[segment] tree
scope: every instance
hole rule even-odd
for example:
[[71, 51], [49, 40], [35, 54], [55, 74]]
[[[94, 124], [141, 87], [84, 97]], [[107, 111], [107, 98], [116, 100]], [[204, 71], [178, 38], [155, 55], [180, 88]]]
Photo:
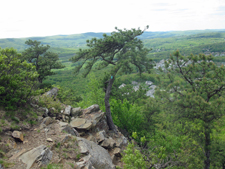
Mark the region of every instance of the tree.
[[27, 102], [26, 101], [32, 96], [36, 94], [35, 93], [39, 91], [34, 87], [36, 87], [38, 83], [37, 79], [39, 75], [38, 74], [35, 69], [35, 66], [25, 61], [21, 61], [21, 54], [18, 54], [16, 50], [12, 48], [1, 49], [0, 47], [0, 105], [2, 105], [6, 108], [11, 109], [13, 109], [22, 104]]
[[211, 55], [207, 56], [203, 54], [199, 54], [198, 56], [191, 55], [186, 57], [180, 55], [179, 51], [176, 51], [170, 58], [168, 61], [165, 61], [165, 70], [167, 79], [164, 82], [159, 93], [164, 93], [162, 98], [164, 101], [168, 101], [168, 106], [172, 114], [174, 112], [176, 119], [185, 126], [188, 122], [190, 127], [191, 126], [188, 130], [190, 134], [201, 148], [204, 156], [204, 168], [209, 169], [211, 161], [210, 162], [211, 156], [210, 156], [212, 149], [212, 132], [216, 127], [216, 123], [220, 118], [224, 116], [225, 106], [224, 92], [225, 90], [225, 66], [218, 66], [213, 62], [213, 58]]
[[38, 79], [41, 84], [47, 76], [53, 75], [56, 73], [52, 72], [52, 69], [60, 69], [65, 67], [59, 61], [59, 59], [58, 54], [49, 51], [47, 50], [51, 47], [49, 45], [45, 45], [45, 46], [40, 42], [35, 40], [33, 41], [29, 39], [24, 43], [30, 46], [30, 47], [25, 50], [22, 54], [23, 54], [24, 59], [36, 66], [36, 69], [39, 75]]
[[137, 68], [140, 74], [146, 70], [149, 74], [152, 67], [152, 63], [151, 60], [147, 58], [147, 55], [150, 50], [145, 48], [141, 40], [136, 37], [140, 35], [145, 31], [138, 29], [125, 30], [127, 29], [121, 30], [116, 28], [117, 31], [112, 32], [110, 36], [103, 34], [103, 38], [99, 39], [94, 38], [90, 40], [87, 40], [87, 44], [88, 48], [86, 49], [80, 49], [78, 53], [73, 57], [71, 59], [72, 62], [79, 62], [80, 64], [74, 68], [77, 74], [84, 67], [83, 74], [85, 78], [94, 67], [98, 69], [102, 69], [108, 66], [110, 67], [110, 77], [108, 77], [108, 81], [106, 82], [105, 105], [107, 120], [110, 129], [117, 133], [117, 131], [112, 119], [110, 108], [109, 100], [112, 86], [116, 76], [118, 72], [130, 73]]

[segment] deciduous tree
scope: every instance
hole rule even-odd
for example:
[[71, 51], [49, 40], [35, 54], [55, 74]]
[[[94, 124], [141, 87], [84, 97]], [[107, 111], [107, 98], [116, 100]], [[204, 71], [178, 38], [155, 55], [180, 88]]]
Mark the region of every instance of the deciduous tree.
[[38, 74], [34, 67], [31, 63], [27, 63], [27, 61], [21, 61], [21, 54], [17, 53], [16, 49], [11, 48], [1, 49], [0, 47], [0, 105], [2, 105], [6, 108], [10, 109], [14, 109], [15, 107], [27, 102], [26, 101], [32, 96], [36, 94], [34, 93], [37, 91], [35, 87], [36, 87], [38, 83], [37, 78], [38, 78]]
[[31, 47], [26, 49], [23, 53], [23, 55], [24, 59], [36, 66], [36, 69], [39, 75], [38, 79], [41, 84], [47, 76], [54, 75], [55, 73], [51, 70], [54, 69], [60, 69], [66, 67], [64, 66], [59, 61], [59, 59], [58, 54], [49, 51], [47, 50], [51, 47], [49, 45], [45, 45], [41, 44], [41, 42], [35, 40], [33, 41], [29, 39], [24, 43]]

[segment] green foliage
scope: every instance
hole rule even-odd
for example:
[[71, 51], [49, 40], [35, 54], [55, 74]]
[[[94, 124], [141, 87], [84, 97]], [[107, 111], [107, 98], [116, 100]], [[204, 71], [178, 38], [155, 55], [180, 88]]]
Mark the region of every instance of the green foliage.
[[73, 107], [77, 107], [77, 103], [81, 101], [82, 101], [82, 99], [80, 95], [79, 96], [75, 90], [62, 87], [59, 87], [59, 91], [57, 97], [60, 101], [61, 102], [67, 105], [71, 105]]
[[51, 52], [50, 52], [47, 50], [51, 47], [49, 45], [43, 46], [45, 45], [41, 45], [41, 42], [35, 40], [33, 41], [29, 39], [29, 40], [25, 42], [26, 44], [30, 46], [30, 47], [26, 49], [23, 53], [23, 58], [29, 62], [36, 66], [36, 69], [39, 75], [38, 79], [40, 83], [48, 76], [55, 74], [56, 73], [52, 72], [52, 69], [60, 69], [65, 67], [59, 62], [58, 54]]
[[42, 167], [42, 169], [62, 169], [63, 167], [63, 165], [61, 164], [49, 164], [45, 167]]
[[[225, 104], [225, 100], [223, 96], [225, 89], [225, 70], [224, 66], [218, 66], [212, 62], [213, 57], [201, 54], [197, 56], [191, 55], [187, 57], [182, 56], [177, 50], [171, 58], [166, 62], [166, 75], [169, 80], [169, 84], [162, 83], [161, 89], [166, 89], [157, 92], [160, 94], [167, 93], [167, 95], [163, 94], [161, 98], [167, 105], [167, 111], [174, 115], [175, 120], [179, 120], [185, 128], [188, 124], [189, 129], [188, 134], [189, 132], [189, 137], [193, 138], [197, 145], [203, 149], [205, 157], [204, 162], [206, 168], [210, 166], [210, 151], [212, 151], [211, 143], [213, 138], [211, 137], [213, 129], [215, 129], [215, 124], [220, 118], [224, 116]], [[177, 75], [180, 78], [176, 78]]]
[[[147, 87], [147, 86], [141, 84], [140, 86], [139, 84], [139, 89], [135, 91], [134, 87], [135, 86], [131, 84], [127, 84], [126, 86], [119, 88], [116, 84], [112, 90], [113, 96], [114, 99], [118, 100], [118, 99], [122, 101], [125, 99], [129, 101], [132, 104], [136, 103], [137, 104], [142, 104], [143, 101], [149, 97], [147, 95], [146, 97]], [[123, 83], [119, 83], [120, 85]]]
[[122, 101], [120, 100], [111, 99], [110, 102], [111, 106], [112, 116], [114, 122], [119, 128], [124, 129], [131, 135], [133, 131], [136, 131], [140, 133], [145, 131], [142, 130], [142, 129], [144, 118], [143, 120], [143, 116], [141, 112], [141, 108], [134, 104], [133, 105], [129, 103], [126, 99]]
[[[197, 54], [205, 52], [209, 53], [214, 52], [225, 52], [224, 47], [224, 41], [225, 33], [220, 30], [206, 30], [202, 31], [193, 31], [171, 32], [145, 32], [138, 37], [143, 41], [144, 46], [153, 49], [148, 53], [148, 57], [156, 61], [160, 61], [162, 59], [167, 59], [174, 50], [179, 49], [183, 55], [188, 55], [192, 53]], [[85, 94], [85, 87], [84, 83], [87, 83], [86, 79], [84, 79], [79, 76], [73, 78], [72, 70], [74, 66], [81, 64], [81, 62], [74, 63], [68, 62], [68, 58], [69, 58], [78, 52], [78, 48], [83, 47], [87, 38], [91, 39], [93, 36], [98, 38], [102, 38], [102, 34], [97, 34], [93, 33], [91, 34], [73, 35], [62, 37], [57, 36], [55, 37], [45, 37], [40, 40], [44, 43], [52, 45], [50, 51], [58, 53], [60, 59], [66, 67], [59, 71], [54, 71], [58, 74], [47, 77], [47, 82], [69, 88], [73, 89], [79, 93], [77, 94]], [[122, 72], [123, 74], [117, 76], [123, 82], [121, 83], [129, 84], [133, 81], [139, 81], [141, 76], [136, 76], [135, 71], [131, 74], [124, 74], [126, 72]], [[102, 77], [105, 71], [110, 72], [110, 70], [103, 69], [103, 71], [94, 72], [95, 76], [98, 77]], [[151, 81], [157, 85], [153, 74], [149, 74], [149, 76], [145, 79]], [[214, 57], [214, 61], [221, 62], [225, 60], [223, 56]], [[218, 37], [218, 31], [222, 35]], [[97, 68], [94, 64], [93, 68]], [[73, 43], [71, 44], [71, 40]], [[8, 43], [8, 41], [5, 42]]]
[[152, 67], [151, 60], [146, 57], [146, 56], [150, 49], [145, 48], [141, 40], [136, 37], [140, 35], [145, 31], [139, 30], [141, 29], [135, 30], [136, 29], [129, 30], [125, 30], [127, 29], [121, 30], [116, 28], [117, 32], [112, 32], [110, 36], [103, 34], [103, 38], [100, 39], [94, 38], [90, 40], [87, 40], [87, 45], [88, 49], [80, 49], [78, 53], [70, 60], [75, 63], [80, 61], [80, 64], [75, 67], [75, 73], [79, 73], [82, 68], [84, 68], [83, 76], [86, 77], [92, 69], [94, 65], [98, 62], [95, 68], [99, 70], [111, 65], [115, 66], [111, 70], [111, 75], [115, 76], [119, 69], [121, 72], [128, 73], [132, 72], [133, 70], [132, 66], [135, 66], [138, 70], [140, 74], [145, 71], [149, 72]]
[[55, 108], [57, 112], [61, 112], [59, 111], [63, 109], [62, 103], [58, 100], [55, 100], [54, 98], [44, 95], [40, 96], [39, 95], [38, 102], [39, 100], [38, 104], [42, 107], [45, 107], [49, 109], [51, 108]]
[[86, 89], [86, 93], [83, 97], [83, 101], [79, 102], [78, 105], [79, 106], [83, 108], [86, 108], [94, 104], [98, 104], [99, 105], [101, 110], [104, 111], [105, 111], [104, 98], [104, 94], [105, 96], [103, 89], [101, 88], [100, 81], [96, 78], [94, 74], [90, 74], [89, 76], [88, 74], [88, 81]]
[[35, 69], [35, 68], [32, 64], [28, 63], [25, 61], [21, 61], [21, 54], [18, 54], [16, 50], [12, 48], [7, 48], [5, 49], [0, 49], [0, 105], [2, 105], [7, 109], [13, 109], [17, 106], [21, 105], [27, 102], [27, 101], [32, 95], [36, 95], [40, 91], [36, 90], [35, 91], [37, 84], [37, 77], [39, 76]]
[[138, 149], [135, 148], [134, 144], [130, 144], [130, 142], [124, 151], [123, 157], [122, 160], [125, 164], [124, 165], [124, 169], [147, 169], [148, 167], [146, 166], [146, 162], [143, 157], [143, 156]]
[[151, 136], [154, 135], [156, 129], [158, 128], [157, 125], [163, 119], [160, 119], [159, 114], [162, 110], [162, 108], [161, 103], [157, 102], [156, 99], [152, 98], [149, 98], [145, 100], [143, 107], [142, 111], [143, 119], [143, 123], [142, 121], [143, 126], [142, 130], [148, 131], [146, 132], [149, 134], [145, 136], [153, 137]]

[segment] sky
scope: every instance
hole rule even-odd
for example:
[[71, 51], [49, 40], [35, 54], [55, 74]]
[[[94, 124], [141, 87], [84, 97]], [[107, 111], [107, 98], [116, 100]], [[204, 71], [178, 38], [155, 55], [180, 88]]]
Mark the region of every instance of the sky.
[[60, 35], [78, 34], [88, 32], [110, 32], [114, 31], [116, 26], [120, 29], [128, 29], [141, 27], [139, 28], [144, 29], [148, 24], [150, 28], [146, 31], [175, 31], [194, 30], [217, 29], [225, 29], [225, 0], [0, 0], [1, 4], [0, 17], [0, 39], [5, 38], [15, 38]]

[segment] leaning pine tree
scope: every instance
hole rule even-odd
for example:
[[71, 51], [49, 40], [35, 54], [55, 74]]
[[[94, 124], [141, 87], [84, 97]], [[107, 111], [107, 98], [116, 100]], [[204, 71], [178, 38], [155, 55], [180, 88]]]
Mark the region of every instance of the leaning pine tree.
[[[112, 119], [109, 101], [111, 91], [113, 83], [118, 72], [123, 72], [130, 73], [136, 68], [141, 75], [145, 71], [149, 73], [153, 65], [151, 60], [147, 58], [147, 55], [150, 50], [144, 47], [143, 42], [136, 37], [144, 33], [144, 31], [139, 29], [123, 30], [115, 28], [118, 31], [113, 32], [109, 35], [103, 34], [103, 38], [99, 39], [94, 38], [90, 40], [87, 40], [87, 44], [88, 48], [86, 49], [80, 49], [78, 53], [73, 57], [71, 59], [72, 62], [80, 62], [80, 64], [75, 67], [75, 73], [79, 73], [82, 68], [85, 70], [83, 74], [85, 78], [93, 68], [94, 65], [99, 70], [110, 66], [110, 73], [111, 75], [106, 83], [107, 83], [106, 91], [105, 96], [105, 105], [107, 120], [110, 129], [117, 133], [117, 131]], [[100, 64], [95, 64], [97, 62]]]

